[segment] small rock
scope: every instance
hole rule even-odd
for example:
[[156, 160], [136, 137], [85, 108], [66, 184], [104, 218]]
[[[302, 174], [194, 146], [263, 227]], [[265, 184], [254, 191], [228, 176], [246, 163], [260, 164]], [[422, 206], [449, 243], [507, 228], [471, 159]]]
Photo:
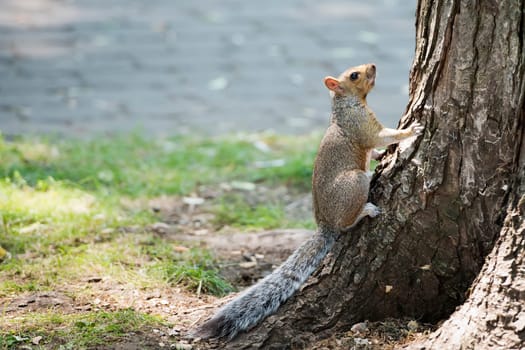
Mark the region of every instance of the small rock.
[[354, 324], [351, 328], [351, 331], [355, 333], [366, 333], [364, 332], [368, 331], [368, 326], [366, 321], [364, 322], [362, 322]]
[[243, 262], [239, 263], [239, 266], [242, 268], [247, 269], [252, 268], [258, 265], [256, 261], [250, 261], [248, 262]]
[[390, 293], [393, 288], [394, 287], [390, 285], [386, 285], [385, 288], [385, 292], [386, 294]]
[[209, 233], [209, 230], [207, 229], [198, 229], [193, 232], [194, 235], [198, 236], [205, 235]]
[[249, 262], [256, 261], [255, 257], [250, 253], [245, 253], [241, 255], [243, 256], [241, 257], [243, 257], [245, 261], [251, 261]]
[[183, 203], [191, 206], [200, 205], [204, 203], [205, 199], [200, 197], [183, 197]]
[[169, 330], [167, 334], [169, 335], [167, 336], [176, 336], [180, 335], [180, 329], [176, 327], [173, 327], [173, 328]]
[[146, 300], [157, 299], [161, 297], [161, 294], [159, 292], [155, 292], [151, 294], [146, 296]]
[[179, 342], [172, 345], [171, 347], [176, 349], [177, 350], [192, 350], [193, 348], [193, 346], [191, 344]]
[[418, 322], [414, 320], [412, 320], [408, 322], [407, 327], [409, 330], [414, 332], [418, 330], [419, 326]]
[[354, 341], [356, 345], [362, 346], [366, 346], [370, 344], [369, 340], [365, 338], [354, 338]]
[[151, 228], [152, 230], [158, 233], [165, 233], [169, 231], [170, 227], [171, 226], [167, 224], [162, 222], [157, 222], [153, 224], [152, 223]]

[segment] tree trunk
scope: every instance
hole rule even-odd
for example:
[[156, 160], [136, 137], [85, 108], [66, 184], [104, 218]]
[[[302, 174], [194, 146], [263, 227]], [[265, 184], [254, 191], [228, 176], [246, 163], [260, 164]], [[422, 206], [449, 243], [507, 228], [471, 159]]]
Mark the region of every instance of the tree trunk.
[[[366, 220], [349, 234], [342, 237], [322, 266], [304, 288], [277, 312], [249, 333], [239, 336], [228, 348], [307, 348], [310, 341], [327, 335], [334, 330], [345, 330], [358, 321], [408, 316], [427, 321], [436, 321], [450, 315], [465, 299], [465, 294], [483, 265], [486, 255], [495, 247], [486, 264], [468, 301], [432, 340], [437, 345], [442, 338], [455, 339], [454, 328], [461, 324], [463, 334], [475, 334], [476, 330], [513, 329], [515, 344], [523, 344], [525, 320], [517, 317], [524, 299], [523, 238], [523, 201], [517, 202], [524, 192], [518, 176], [523, 165], [524, 94], [525, 53], [523, 45], [524, 21], [524, 0], [500, 1], [419, 0], [416, 27], [416, 53], [411, 73], [410, 98], [406, 115], [399, 124], [404, 127], [417, 120], [426, 126], [425, 135], [403, 151], [394, 147], [379, 166], [371, 191], [371, 200], [384, 210], [380, 217]], [[495, 314], [499, 299], [508, 308]], [[482, 340], [478, 334], [464, 344], [474, 344]], [[497, 345], [501, 338], [491, 338]]]
[[[472, 288], [472, 292], [467, 301], [435, 332], [426, 340], [408, 345], [403, 349], [521, 349], [525, 348], [525, 283], [525, 194], [525, 183], [521, 183], [519, 191], [522, 196], [516, 195], [514, 199], [497, 242], [481, 271]], [[523, 166], [520, 174], [522, 179], [525, 174]]]

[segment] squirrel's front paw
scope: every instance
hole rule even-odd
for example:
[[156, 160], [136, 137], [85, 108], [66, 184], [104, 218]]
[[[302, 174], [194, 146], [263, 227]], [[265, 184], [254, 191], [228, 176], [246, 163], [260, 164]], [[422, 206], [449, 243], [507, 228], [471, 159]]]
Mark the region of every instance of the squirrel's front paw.
[[386, 152], [386, 150], [385, 149], [381, 150], [373, 149], [371, 154], [371, 158], [375, 160], [380, 160], [380, 159]]
[[414, 123], [410, 125], [409, 129], [412, 131], [413, 135], [420, 135], [422, 134], [424, 130], [424, 126], [422, 125], [418, 122], [414, 122]]

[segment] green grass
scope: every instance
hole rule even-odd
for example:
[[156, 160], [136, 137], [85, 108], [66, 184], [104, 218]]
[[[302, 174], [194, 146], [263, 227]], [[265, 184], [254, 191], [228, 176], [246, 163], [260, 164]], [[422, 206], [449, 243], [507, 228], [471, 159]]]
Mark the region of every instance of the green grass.
[[132, 309], [123, 309], [113, 312], [99, 311], [75, 314], [41, 313], [32, 313], [32, 315], [16, 317], [16, 329], [9, 331], [0, 330], [0, 349], [14, 349], [26, 344], [30, 344], [33, 339], [40, 336], [39, 346], [34, 345], [28, 348], [79, 349], [91, 348], [101, 345], [106, 345], [111, 342], [121, 341], [135, 332], [149, 330], [155, 327], [160, 328], [168, 324], [157, 317], [137, 312]]
[[[309, 188], [313, 158], [315, 154], [319, 136], [294, 137], [279, 137], [266, 135], [213, 139], [200, 139], [180, 138], [152, 141], [136, 135], [111, 139], [97, 139], [89, 141], [64, 140], [60, 141], [31, 141], [19, 140], [12, 142], [0, 141], [0, 176], [24, 182], [34, 187], [41, 181], [50, 178], [84, 190], [110, 196], [115, 194], [134, 197], [143, 196], [155, 196], [163, 194], [186, 194], [194, 190], [197, 184], [212, 183], [234, 179], [240, 179], [246, 181], [280, 181], [295, 186]], [[279, 160], [279, 167], [257, 167], [273, 160]], [[257, 146], [261, 142], [269, 146], [271, 151], [263, 151]]]
[[[182, 197], [197, 194], [202, 185], [214, 189], [226, 184], [243, 182], [271, 188], [284, 185], [298, 192], [309, 192], [313, 160], [319, 139], [318, 135], [295, 137], [278, 137], [270, 135], [254, 135], [207, 139], [177, 138], [151, 140], [136, 134], [111, 139], [99, 138], [91, 140], [49, 139], [17, 139], [8, 141], [0, 137], [0, 246], [11, 254], [11, 259], [0, 260], [0, 314], [3, 306], [1, 301], [37, 291], [65, 290], [76, 298], [86, 298], [97, 291], [97, 286], [83, 283], [88, 276], [101, 276], [115, 284], [130, 285], [133, 290], [143, 290], [179, 287], [196, 294], [225, 295], [234, 289], [219, 275], [216, 258], [204, 248], [190, 246], [185, 250], [176, 249], [181, 243], [172, 238], [159, 236], [147, 227], [161, 219], [145, 203], [160, 196]], [[44, 339], [66, 339], [43, 348], [84, 348], [101, 344], [123, 334], [159, 323], [157, 319], [129, 310], [64, 315], [59, 312], [30, 312], [16, 319], [0, 317], [0, 349], [16, 348], [35, 336], [44, 335]], [[312, 227], [312, 221], [294, 221], [285, 215], [283, 202], [280, 198], [255, 202], [247, 200], [251, 192], [226, 191], [210, 202], [215, 228], [230, 226], [239, 230], [268, 229], [280, 227]]]
[[170, 283], [184, 286], [197, 294], [204, 293], [222, 296], [234, 290], [232, 286], [221, 278], [216, 267], [218, 263], [209, 252], [197, 248], [193, 248], [183, 252], [176, 252], [168, 246], [160, 238], [152, 238], [142, 243], [144, 253], [155, 260], [154, 264], [150, 266], [149, 273], [154, 274], [159, 274], [160, 278], [164, 279]]
[[219, 226], [227, 226], [253, 228], [262, 227], [269, 229], [280, 227], [287, 227], [289, 226], [285, 219], [282, 206], [278, 203], [252, 204], [248, 203], [243, 197], [234, 195], [225, 195], [219, 202], [216, 207], [214, 223]]
[[[30, 140], [20, 139], [8, 142], [0, 138], [0, 245], [15, 255], [25, 254], [53, 260], [53, 265], [43, 277], [49, 283], [61, 276], [51, 274], [59, 264], [90, 262], [82, 259], [95, 240], [101, 233], [132, 225], [143, 226], [158, 220], [147, 208], [131, 209], [121, 204], [124, 200], [147, 199], [162, 195], [188, 195], [203, 183], [211, 186], [233, 181], [263, 182], [268, 186], [283, 184], [307, 191], [310, 185], [311, 169], [318, 137], [310, 136], [289, 138], [263, 135], [209, 139], [174, 138], [163, 140], [151, 140], [135, 135], [110, 139], [97, 139], [88, 141], [68, 140]], [[265, 203], [254, 206], [236, 198], [218, 198], [215, 207], [216, 223], [247, 229], [285, 227], [289, 226], [280, 203]], [[2, 270], [21, 269], [19, 260], [15, 259], [1, 266]], [[257, 145], [263, 142], [269, 150], [262, 150]], [[278, 166], [264, 167], [275, 159]], [[114, 239], [119, 235], [107, 234], [106, 239]], [[36, 283], [36, 289], [42, 288], [41, 283]]]

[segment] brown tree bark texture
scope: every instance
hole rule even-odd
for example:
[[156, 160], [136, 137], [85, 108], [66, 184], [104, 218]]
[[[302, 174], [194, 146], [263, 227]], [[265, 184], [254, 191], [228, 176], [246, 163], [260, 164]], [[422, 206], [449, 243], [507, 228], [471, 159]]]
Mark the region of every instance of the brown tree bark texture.
[[[474, 284], [472, 292], [468, 299], [442, 326], [427, 339], [405, 346], [404, 349], [496, 349], [514, 350], [525, 349], [525, 209], [524, 182], [520, 189], [521, 197], [515, 196], [512, 207], [509, 211], [503, 228], [496, 244]], [[525, 172], [522, 167], [521, 176], [525, 176]]]
[[[372, 185], [371, 200], [385, 210], [380, 217], [366, 220], [349, 234], [341, 237], [333, 251], [307, 285], [275, 314], [250, 332], [237, 338], [228, 348], [237, 349], [265, 348], [269, 349], [306, 348], [312, 339], [322, 337], [335, 330], [343, 330], [363, 319], [374, 320], [386, 317], [410, 316], [420, 320], [435, 321], [447, 316], [465, 300], [465, 293], [478, 273], [498, 237], [498, 245], [477, 283], [484, 286], [468, 300], [473, 305], [485, 304], [487, 323], [493, 324], [517, 322], [515, 300], [523, 300], [523, 228], [520, 216], [522, 207], [507, 210], [515, 194], [522, 190], [517, 179], [523, 142], [525, 53], [523, 45], [524, 27], [524, 0], [500, 1], [419, 0], [416, 27], [416, 51], [410, 78], [410, 101], [399, 126], [406, 126], [417, 119], [426, 126], [425, 135], [402, 152], [397, 147], [382, 161]], [[500, 306], [496, 300], [485, 299], [496, 291], [509, 308], [495, 316], [489, 311]], [[465, 311], [456, 322], [468, 328], [463, 317], [478, 317]], [[513, 327], [523, 336], [523, 317]], [[505, 261], [501, 268], [493, 256]]]

